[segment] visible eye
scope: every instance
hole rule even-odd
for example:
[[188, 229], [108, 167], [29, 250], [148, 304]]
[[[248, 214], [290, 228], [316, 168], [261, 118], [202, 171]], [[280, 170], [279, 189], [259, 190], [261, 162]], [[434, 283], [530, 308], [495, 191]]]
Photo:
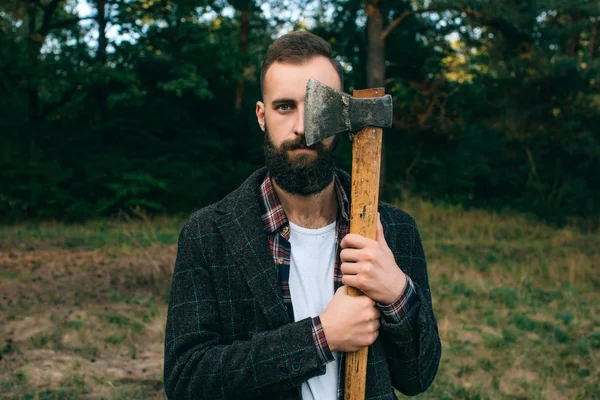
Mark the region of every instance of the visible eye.
[[290, 111], [292, 110], [292, 106], [289, 104], [282, 104], [278, 106], [277, 105], [277, 109], [284, 112]]

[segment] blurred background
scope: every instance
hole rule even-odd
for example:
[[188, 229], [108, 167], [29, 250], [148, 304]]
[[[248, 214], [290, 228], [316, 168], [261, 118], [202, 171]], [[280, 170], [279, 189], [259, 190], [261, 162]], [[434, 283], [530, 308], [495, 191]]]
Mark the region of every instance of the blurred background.
[[[410, 212], [418, 223], [428, 258], [434, 307], [444, 350], [438, 378], [423, 398], [600, 399], [600, 271], [600, 75], [600, 0], [419, 1], [399, 0], [269, 0], [1, 0], [0, 15], [0, 396], [13, 399], [106, 398], [162, 398], [162, 353], [164, 326], [177, 234], [188, 214], [221, 198], [262, 165], [262, 138], [253, 110], [260, 96], [259, 75], [263, 56], [273, 39], [291, 30], [306, 29], [328, 40], [345, 70], [345, 91], [382, 86], [394, 97], [394, 127], [385, 131], [382, 198]], [[341, 143], [339, 166], [349, 171], [350, 143]]]

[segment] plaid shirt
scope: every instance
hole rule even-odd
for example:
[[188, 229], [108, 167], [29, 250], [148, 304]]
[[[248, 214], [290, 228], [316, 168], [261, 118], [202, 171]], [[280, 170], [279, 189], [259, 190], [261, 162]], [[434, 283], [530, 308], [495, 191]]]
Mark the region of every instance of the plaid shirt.
[[[279, 279], [283, 297], [291, 320], [294, 320], [293, 308], [289, 285], [291, 245], [289, 241], [290, 237], [289, 221], [276, 193], [268, 173], [260, 187], [260, 200], [262, 218], [265, 230], [269, 238], [269, 245], [275, 263], [279, 265]], [[349, 215], [350, 207], [348, 198], [336, 174], [334, 178], [336, 192], [340, 211], [336, 223], [336, 241], [337, 253], [334, 271], [334, 293], [342, 284], [342, 278], [340, 252], [342, 248], [338, 245], [350, 229], [350, 219]], [[407, 313], [416, 300], [416, 293], [411, 279], [407, 275], [407, 285], [402, 295], [394, 302], [390, 304], [377, 304], [387, 322], [400, 322]], [[323, 365], [334, 360], [333, 355], [328, 346], [319, 316], [315, 316], [312, 320], [313, 324], [313, 335], [314, 343]], [[342, 388], [338, 388], [338, 397], [343, 395]]]

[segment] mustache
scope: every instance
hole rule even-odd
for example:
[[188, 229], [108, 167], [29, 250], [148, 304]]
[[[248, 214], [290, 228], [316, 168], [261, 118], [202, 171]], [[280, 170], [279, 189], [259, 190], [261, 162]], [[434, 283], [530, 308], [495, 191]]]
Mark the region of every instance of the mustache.
[[308, 148], [307, 149], [321, 150], [325, 148], [322, 142], [318, 142], [310, 146], [306, 146], [306, 140], [304, 135], [303, 135], [295, 139], [292, 139], [285, 141], [281, 144], [281, 150], [288, 150], [286, 151], [292, 150]]

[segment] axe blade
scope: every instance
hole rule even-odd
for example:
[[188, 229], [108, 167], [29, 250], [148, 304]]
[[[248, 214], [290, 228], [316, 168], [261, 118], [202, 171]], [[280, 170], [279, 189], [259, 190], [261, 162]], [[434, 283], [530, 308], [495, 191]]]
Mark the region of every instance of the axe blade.
[[306, 145], [310, 146], [328, 137], [342, 133], [353, 133], [366, 126], [372, 126], [384, 128], [390, 128], [392, 124], [392, 99], [390, 95], [374, 98], [356, 98], [311, 78], [307, 82], [304, 115]]

